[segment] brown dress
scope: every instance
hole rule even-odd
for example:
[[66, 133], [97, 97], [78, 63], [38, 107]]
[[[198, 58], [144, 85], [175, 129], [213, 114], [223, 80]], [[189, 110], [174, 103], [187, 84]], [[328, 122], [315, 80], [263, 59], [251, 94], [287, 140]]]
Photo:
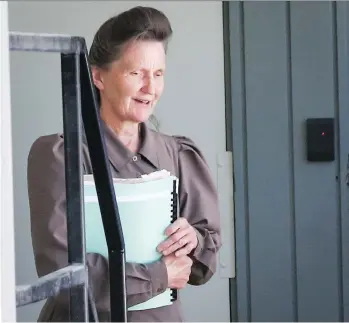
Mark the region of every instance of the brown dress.
[[[180, 216], [185, 217], [196, 230], [198, 235], [199, 245], [190, 255], [193, 260], [193, 264], [189, 284], [198, 285], [206, 283], [216, 271], [217, 253], [221, 245], [218, 203], [216, 190], [207, 165], [200, 151], [191, 140], [185, 137], [170, 136], [151, 130], [145, 124], [141, 125], [142, 144], [138, 153], [132, 153], [119, 141], [115, 134], [109, 127], [102, 123], [111, 170], [113, 177], [138, 177], [142, 174], [165, 169], [178, 176], [180, 180], [179, 194]], [[32, 239], [35, 261], [38, 275], [42, 276], [68, 265], [67, 252], [65, 202], [64, 141], [62, 133], [39, 137], [32, 145], [28, 159], [28, 186]], [[127, 306], [132, 306], [145, 301], [164, 291], [167, 286], [167, 270], [162, 260], [149, 264], [126, 263]], [[91, 284], [93, 289], [100, 321], [109, 320], [109, 298], [108, 261], [99, 254], [88, 254], [87, 259]], [[180, 300], [177, 300], [173, 305], [147, 310], [128, 312], [128, 321], [178, 322], [186, 319], [182, 316]], [[48, 300], [40, 314], [39, 321], [69, 321], [67, 292], [62, 292], [59, 296]], [[83, 165], [85, 174], [91, 174], [92, 170], [85, 138], [83, 138]]]

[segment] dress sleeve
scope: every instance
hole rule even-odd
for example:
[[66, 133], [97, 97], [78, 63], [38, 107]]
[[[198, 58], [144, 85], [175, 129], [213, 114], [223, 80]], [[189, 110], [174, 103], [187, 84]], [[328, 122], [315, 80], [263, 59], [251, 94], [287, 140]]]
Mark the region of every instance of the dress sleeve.
[[[42, 136], [34, 142], [30, 150], [28, 158], [27, 174], [32, 240], [36, 268], [39, 277], [50, 273], [68, 265], [67, 235], [66, 220], [66, 204], [63, 137], [59, 135]], [[162, 260], [151, 264], [144, 264], [126, 263], [127, 306], [132, 306], [145, 301], [164, 291], [168, 283], [167, 270]], [[104, 257], [98, 254], [87, 254], [87, 261], [89, 272], [89, 279], [98, 311], [109, 311], [109, 281], [108, 262]], [[66, 304], [68, 293], [62, 293], [56, 301]]]
[[198, 239], [198, 246], [190, 255], [193, 260], [192, 272], [190, 278], [189, 283], [193, 285], [200, 285], [205, 283], [212, 277], [216, 270], [217, 262], [217, 254], [221, 246], [220, 227], [220, 220], [217, 191], [208, 166], [206, 161], [202, 153], [190, 138], [175, 136], [178, 146], [179, 193], [179, 200], [180, 216], [185, 217], [188, 221], [196, 230]]

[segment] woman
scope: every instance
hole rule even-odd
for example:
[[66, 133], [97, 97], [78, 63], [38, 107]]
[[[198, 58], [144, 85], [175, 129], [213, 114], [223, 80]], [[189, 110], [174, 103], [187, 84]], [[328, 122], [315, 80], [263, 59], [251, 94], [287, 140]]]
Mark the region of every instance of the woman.
[[[164, 291], [167, 287], [182, 289], [188, 284], [199, 285], [206, 283], [216, 271], [216, 258], [220, 243], [220, 233], [217, 194], [206, 163], [200, 151], [190, 139], [177, 136], [168, 136], [149, 129], [146, 124], [163, 92], [167, 44], [172, 32], [170, 24], [165, 15], [156, 9], [143, 7], [136, 7], [106, 21], [96, 33], [89, 55], [94, 83], [99, 93], [102, 126], [113, 177], [134, 177], [158, 170], [165, 169], [178, 176], [180, 181], [179, 196], [181, 217], [170, 226], [167, 231], [168, 238], [157, 247], [163, 255], [162, 260], [149, 264], [126, 263], [127, 303], [128, 307], [145, 301]], [[38, 138], [31, 147], [28, 160], [28, 183], [33, 247], [38, 275], [42, 276], [67, 265], [67, 250], [65, 204], [64, 155], [64, 139], [61, 133]], [[108, 267], [107, 260], [100, 255], [88, 253], [87, 258], [91, 283], [100, 320], [109, 320], [109, 296]], [[128, 311], [128, 321], [183, 321], [179, 299], [172, 305], [149, 310], [137, 311]], [[67, 293], [63, 293], [58, 297], [48, 300], [41, 313], [39, 321], [65, 321], [69, 319], [68, 312]], [[92, 173], [86, 142], [83, 141], [85, 173]]]

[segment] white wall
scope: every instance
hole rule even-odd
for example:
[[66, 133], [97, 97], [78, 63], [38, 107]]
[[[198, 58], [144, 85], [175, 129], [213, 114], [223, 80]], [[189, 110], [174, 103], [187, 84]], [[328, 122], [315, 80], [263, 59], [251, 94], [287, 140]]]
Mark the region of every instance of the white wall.
[[0, 262], [0, 322], [12, 322], [16, 319], [15, 296], [15, 277], [14, 272], [15, 268], [14, 257], [14, 221], [13, 198], [13, 180], [12, 173], [13, 171], [12, 158], [11, 123], [11, 111], [9, 81], [10, 76], [9, 65], [8, 17], [8, 5], [7, 1], [1, 1], [0, 4], [0, 101], [0, 158], [1, 162], [0, 167]]
[[[216, 174], [216, 155], [225, 150], [224, 82], [223, 71], [223, 46], [221, 2], [169, 2], [161, 1], [151, 2], [89, 1], [10, 1], [9, 6], [10, 31], [61, 33], [84, 36], [89, 47], [94, 33], [101, 23], [111, 16], [135, 5], [151, 5], [164, 11], [172, 23], [174, 34], [169, 50], [165, 92], [157, 108], [156, 114], [160, 121], [162, 131], [191, 136], [203, 150], [215, 176]], [[26, 164], [29, 147], [38, 136], [49, 133], [62, 131], [60, 68], [60, 58], [58, 54], [13, 52], [11, 56], [11, 77], [13, 117], [15, 210], [16, 244], [16, 272], [17, 284], [28, 282], [36, 278], [30, 237], [26, 179]], [[207, 286], [192, 288], [183, 295], [187, 320], [224, 321], [229, 320], [228, 282], [216, 276]], [[30, 306], [18, 310], [18, 320], [35, 320], [40, 306]]]

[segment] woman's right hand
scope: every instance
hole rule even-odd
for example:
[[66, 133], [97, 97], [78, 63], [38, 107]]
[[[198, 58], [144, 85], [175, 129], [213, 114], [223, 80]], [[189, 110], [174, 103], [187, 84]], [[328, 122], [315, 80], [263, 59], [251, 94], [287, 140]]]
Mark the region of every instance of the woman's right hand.
[[175, 255], [172, 254], [162, 257], [167, 269], [168, 279], [168, 287], [171, 288], [180, 289], [184, 288], [188, 281], [191, 271], [191, 267], [193, 262], [188, 256], [176, 257]]

